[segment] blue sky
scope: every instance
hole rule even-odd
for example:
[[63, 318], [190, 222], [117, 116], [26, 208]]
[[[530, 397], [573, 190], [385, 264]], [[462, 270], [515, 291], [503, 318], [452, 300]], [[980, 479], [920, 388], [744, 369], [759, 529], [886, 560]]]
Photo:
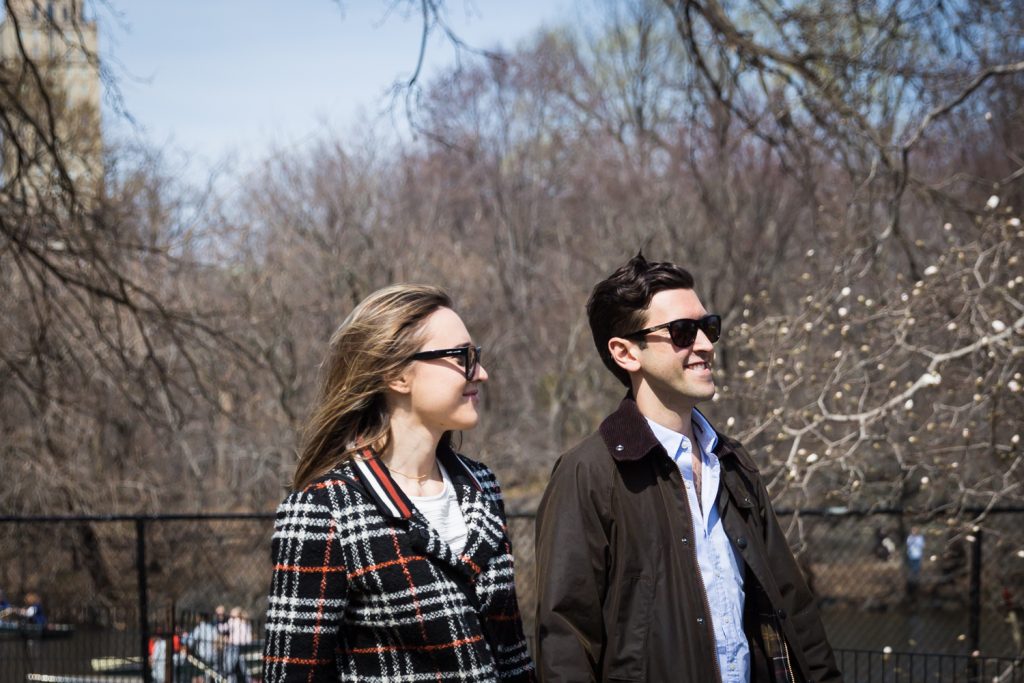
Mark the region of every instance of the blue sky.
[[[259, 157], [272, 147], [300, 147], [329, 127], [342, 135], [362, 118], [378, 117], [386, 101], [385, 94], [397, 78], [408, 77], [415, 67], [420, 37], [419, 17], [389, 0], [294, 0], [290, 1], [242, 0], [135, 0], [115, 2], [113, 14], [100, 9], [100, 53], [119, 81], [126, 109], [139, 125], [134, 131], [106, 107], [103, 120], [108, 136], [140, 136], [152, 144], [174, 150], [188, 160], [193, 172], [201, 172], [229, 155], [242, 165]], [[539, 28], [571, 21], [576, 5], [569, 0], [520, 0], [516, 2], [449, 0], [449, 20], [467, 42], [477, 47], [514, 46]], [[435, 38], [428, 51], [427, 76], [454, 63], [454, 53], [448, 45]]]

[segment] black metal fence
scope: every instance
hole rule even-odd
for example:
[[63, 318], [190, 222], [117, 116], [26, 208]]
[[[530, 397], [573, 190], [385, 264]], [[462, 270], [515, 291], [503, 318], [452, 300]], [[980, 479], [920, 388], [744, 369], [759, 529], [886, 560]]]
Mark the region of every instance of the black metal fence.
[[[40, 633], [19, 630], [13, 620], [0, 620], [0, 681], [82, 681], [115, 675], [118, 680], [199, 681], [256, 680], [270, 569], [271, 514], [65, 517], [0, 517], [0, 586], [15, 605], [30, 591], [40, 593], [52, 628]], [[1021, 628], [1024, 623], [1024, 508], [988, 510], [977, 526], [959, 520], [977, 518], [979, 511], [963, 510], [963, 517], [915, 519], [895, 509], [859, 513], [841, 510], [780, 511], [780, 517], [817, 595], [831, 642], [837, 648], [847, 681], [1021, 681]], [[531, 513], [510, 515], [509, 528], [516, 554], [517, 584], [527, 631], [531, 632], [535, 602], [534, 517]], [[923, 541], [923, 557], [916, 572], [907, 558], [906, 538], [916, 526]], [[233, 610], [250, 635], [209, 635], [229, 618]], [[220, 605], [226, 614], [218, 621], [213, 613]]]
[[1024, 662], [1009, 658], [974, 656], [951, 654], [910, 652], [892, 652], [872, 650], [840, 649], [837, 653], [840, 668], [846, 681], [854, 682], [867, 681], [881, 683], [982, 683], [1024, 683]]
[[[863, 514], [844, 511], [805, 511], [781, 516], [817, 597], [833, 644], [838, 648], [856, 650], [919, 652], [1017, 657], [1022, 653], [1021, 630], [1024, 614], [1021, 602], [1024, 589], [1024, 511], [1021, 507], [988, 510], [980, 523], [961, 522], [959, 518], [935, 517], [916, 520], [894, 509]], [[907, 558], [907, 537], [916, 531], [924, 547], [918, 567]], [[966, 519], [978, 519], [979, 510], [965, 510]]]
[[243, 648], [248, 669], [256, 676], [259, 667], [251, 663], [260, 638], [270, 576], [270, 543], [273, 514], [224, 514], [220, 515], [181, 515], [0, 518], [0, 584], [13, 604], [30, 591], [41, 595], [50, 626], [60, 626], [38, 634], [17, 629], [16, 619], [0, 623], [0, 657], [0, 681], [73, 681], [96, 677], [162, 682], [172, 670], [187, 680], [242, 680], [224, 675], [233, 661], [234, 644], [223, 635], [214, 642], [219, 656], [205, 672], [200, 658], [180, 641], [204, 620], [214, 619], [219, 606], [228, 618], [234, 609], [252, 633], [252, 644]]

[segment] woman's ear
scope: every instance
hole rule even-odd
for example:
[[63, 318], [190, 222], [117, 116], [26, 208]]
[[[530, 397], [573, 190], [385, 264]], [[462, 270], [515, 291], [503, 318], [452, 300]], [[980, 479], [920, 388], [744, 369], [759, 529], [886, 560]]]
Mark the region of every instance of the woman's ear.
[[399, 377], [391, 381], [387, 384], [389, 390], [395, 393], [405, 395], [411, 393], [411, 370], [407, 367]]

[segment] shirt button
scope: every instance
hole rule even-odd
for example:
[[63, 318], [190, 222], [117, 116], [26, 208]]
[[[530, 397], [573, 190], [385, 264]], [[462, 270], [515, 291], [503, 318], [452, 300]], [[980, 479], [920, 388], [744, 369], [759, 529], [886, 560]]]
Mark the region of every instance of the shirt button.
[[741, 550], [747, 548], [747, 540], [742, 536], [737, 538], [736, 543], [737, 547]]
[[702, 617], [697, 617], [697, 623], [701, 625], [704, 624], [704, 618]]
[[688, 538], [684, 537], [681, 540], [682, 544], [684, 545], [688, 545]]
[[624, 446], [621, 444], [617, 444], [619, 445], [616, 445], [615, 449], [617, 452], [621, 452], [624, 450]]
[[787, 615], [785, 610], [781, 608], [777, 610], [777, 615], [780, 620], [785, 620], [787, 616]]

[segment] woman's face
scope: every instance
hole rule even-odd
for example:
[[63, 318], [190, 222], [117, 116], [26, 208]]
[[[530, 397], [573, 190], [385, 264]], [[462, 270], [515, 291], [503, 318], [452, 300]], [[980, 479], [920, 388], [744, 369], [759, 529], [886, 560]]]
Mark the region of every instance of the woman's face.
[[[434, 431], [465, 430], [474, 427], [479, 419], [479, 385], [487, 380], [488, 375], [482, 364], [478, 365], [472, 379], [466, 380], [464, 364], [467, 356], [461, 355], [427, 360], [412, 361], [404, 374], [408, 382], [411, 410], [425, 426]], [[440, 308], [427, 317], [422, 328], [423, 341], [418, 351], [431, 351], [472, 346], [472, 340], [461, 318], [450, 308]]]

